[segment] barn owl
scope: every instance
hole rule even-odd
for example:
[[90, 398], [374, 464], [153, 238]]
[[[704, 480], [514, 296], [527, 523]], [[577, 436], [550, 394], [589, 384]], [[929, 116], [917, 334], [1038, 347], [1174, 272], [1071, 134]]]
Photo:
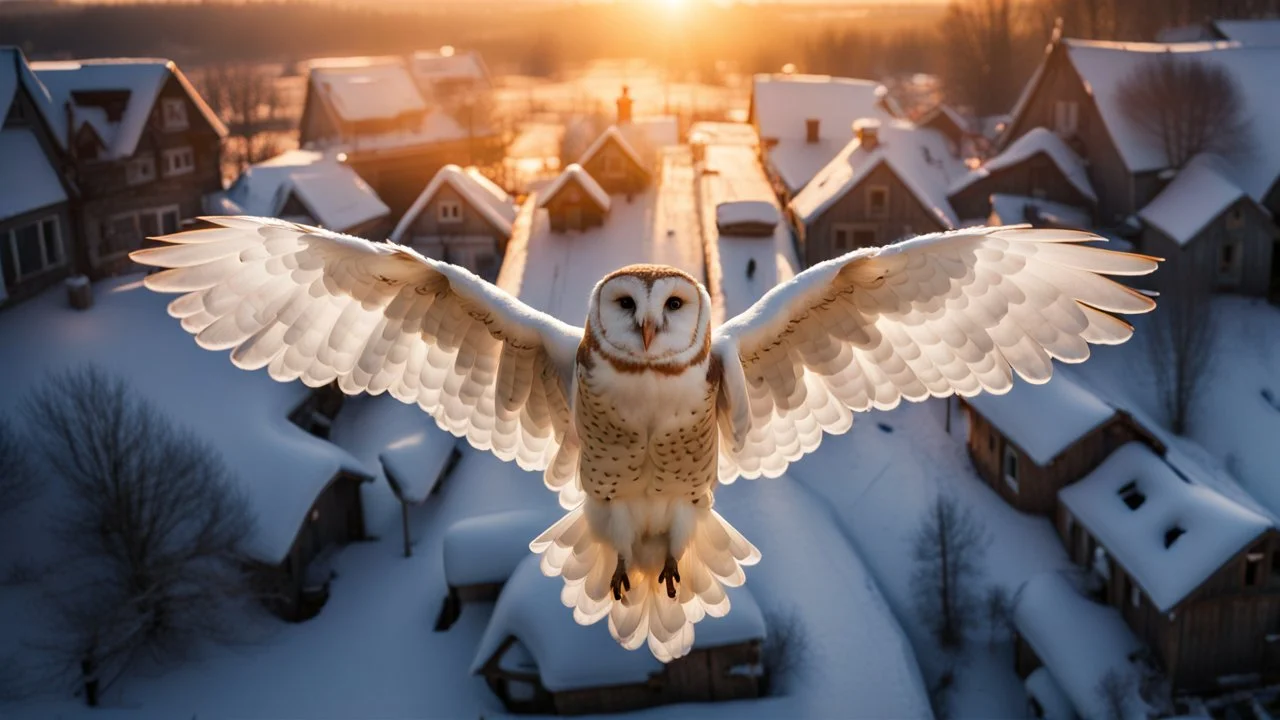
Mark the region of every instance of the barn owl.
[[279, 220], [215, 216], [212, 227], [159, 238], [165, 244], [131, 254], [136, 263], [168, 269], [146, 276], [146, 287], [180, 294], [168, 310], [208, 350], [229, 350], [234, 365], [314, 387], [334, 383], [348, 394], [386, 392], [429, 413], [443, 429], [524, 469], [541, 471], [567, 513], [529, 545], [547, 575], [563, 577], [562, 600], [584, 626], [606, 618], [613, 637], [629, 650], [645, 644], [661, 662], [685, 655], [693, 644], [695, 622], [730, 611], [725, 588], [741, 585], [761, 553], [712, 508], [718, 486], [744, 478], [776, 477], [820, 444], [823, 434], [848, 431], [854, 412], [893, 408], [901, 401], [1009, 390], [1015, 373], [1029, 383], [1049, 381], [1053, 358], [1075, 364], [1089, 357], [1089, 344], [1122, 344], [1133, 329], [1115, 315], [1151, 311], [1153, 299], [1105, 277], [1153, 272], [1159, 259], [1083, 245], [1100, 239], [1085, 232], [1018, 227], [980, 228], [923, 236], [886, 247], [861, 249], [814, 266], [771, 290], [743, 315], [713, 329], [709, 294], [696, 279], [673, 267], [645, 265], [620, 268], [595, 285], [584, 327], [572, 326], [526, 305], [467, 271], [394, 243], [373, 242]]

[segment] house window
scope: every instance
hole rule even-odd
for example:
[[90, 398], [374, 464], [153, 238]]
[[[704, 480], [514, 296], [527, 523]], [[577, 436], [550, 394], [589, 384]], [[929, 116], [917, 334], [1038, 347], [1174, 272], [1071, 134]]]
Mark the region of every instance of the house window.
[[833, 229], [832, 248], [836, 254], [843, 254], [853, 249], [853, 229], [846, 227], [836, 227]]
[[96, 250], [96, 257], [100, 259], [109, 258], [137, 249], [141, 246], [145, 238], [176, 233], [179, 225], [179, 208], [175, 206], [167, 206], [123, 213], [110, 217], [103, 226], [100, 241]]
[[1130, 590], [1128, 592], [1130, 605], [1135, 608], [1139, 608], [1141, 605], [1141, 591], [1137, 585], [1130, 578], [1126, 576], [1126, 584]]
[[866, 211], [868, 216], [872, 218], [885, 218], [888, 214], [889, 191], [887, 187], [881, 186], [874, 186], [867, 189], [867, 206]]
[[10, 230], [8, 234], [9, 253], [13, 263], [15, 280], [21, 280], [61, 265], [64, 261], [58, 223], [56, 218], [51, 216], [30, 224]]
[[1243, 263], [1243, 243], [1240, 239], [1233, 237], [1228, 237], [1223, 239], [1219, 249], [1217, 277], [1219, 284], [1228, 285], [1237, 285], [1241, 279]]
[[876, 231], [869, 229], [858, 229], [853, 232], [853, 242], [855, 248], [862, 248], [874, 246], [878, 244]]
[[162, 121], [163, 129], [167, 131], [178, 131], [187, 129], [189, 125], [185, 100], [181, 98], [164, 98], [161, 103]]
[[1016, 448], [1010, 444], [1006, 444], [1003, 457], [1003, 475], [1005, 482], [1015, 494], [1019, 492], [1018, 473], [1018, 456]]
[[460, 202], [451, 200], [443, 200], [438, 203], [438, 220], [440, 223], [451, 224], [462, 222], [462, 208]]
[[1145, 494], [1138, 488], [1136, 479], [1123, 485], [1116, 491], [1123, 501], [1130, 510], [1136, 510], [1143, 505], [1146, 499]]
[[147, 154], [138, 156], [129, 160], [126, 165], [126, 184], [131, 185], [137, 185], [151, 182], [156, 179], [156, 170], [155, 159], [153, 155]]
[[1079, 108], [1078, 103], [1071, 101], [1056, 101], [1054, 107], [1054, 132], [1061, 136], [1066, 137], [1076, 134], [1078, 128], [1078, 114]]
[[1253, 547], [1246, 555], [1245, 564], [1244, 585], [1247, 587], [1253, 587], [1258, 585], [1260, 581], [1260, 571], [1261, 563], [1265, 554], [1265, 546], [1261, 545]]
[[193, 149], [189, 146], [165, 149], [163, 153], [164, 176], [175, 176], [189, 174], [195, 170], [194, 154]]

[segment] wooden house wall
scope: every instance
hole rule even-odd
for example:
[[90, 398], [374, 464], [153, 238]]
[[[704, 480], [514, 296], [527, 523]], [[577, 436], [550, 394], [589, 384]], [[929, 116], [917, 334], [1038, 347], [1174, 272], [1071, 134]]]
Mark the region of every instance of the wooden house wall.
[[321, 97], [314, 83], [309, 81], [302, 115], [299, 128], [299, 144], [304, 147], [310, 143], [336, 140], [340, 139], [340, 130], [333, 112]]
[[503, 151], [501, 139], [493, 135], [475, 138], [413, 146], [395, 150], [361, 152], [357, 148], [348, 152], [348, 163], [373, 189], [390, 210], [391, 217], [400, 217], [406, 212], [440, 168], [448, 164], [469, 165], [491, 163], [501, 158]]
[[[409, 228], [406, 240], [415, 237], [425, 237], [436, 238], [454, 236], [492, 236], [500, 252], [504, 251], [507, 238], [473, 206], [467, 199], [448, 184], [444, 184], [438, 190], [433, 198], [422, 209]], [[439, 207], [442, 202], [455, 202], [461, 205], [461, 218], [459, 222], [443, 223], [439, 222]]]
[[[934, 214], [923, 206], [920, 201], [886, 164], [882, 163], [824, 212], [803, 228], [801, 248], [804, 263], [809, 266], [837, 256], [855, 248], [841, 251], [834, 248], [834, 231], [837, 226], [848, 225], [874, 231], [876, 235], [874, 246], [888, 244], [905, 236], [941, 231], [947, 229]], [[867, 214], [869, 187], [887, 187], [889, 192], [887, 211], [884, 217], [872, 217]]]
[[[650, 169], [637, 164], [615, 141], [609, 140], [582, 166], [609, 195], [620, 194], [628, 195], [642, 192], [651, 180]], [[606, 174], [605, 170], [607, 158], [612, 158], [622, 172], [612, 175]]]
[[[950, 196], [952, 206], [960, 219], [987, 218], [991, 213], [991, 194], [999, 193], [1041, 198], [1076, 207], [1091, 208], [1094, 202], [1078, 190], [1067, 178], [1055, 162], [1045, 152], [1038, 152], [1019, 163], [997, 170]], [[1041, 183], [1039, 187], [1033, 187], [1033, 179], [1037, 176]]]
[[1054, 47], [1046, 62], [1038, 87], [1034, 88], [1029, 101], [1001, 140], [1004, 146], [1036, 127], [1054, 128], [1055, 101], [1074, 101], [1079, 109], [1075, 137], [1066, 139], [1089, 162], [1088, 175], [1099, 200], [1094, 220], [1105, 225], [1116, 225], [1139, 208], [1134, 199], [1132, 176], [1124, 164], [1093, 99], [1069, 59], [1066, 46], [1059, 44]]
[[[1167, 293], [1192, 291], [1197, 286], [1255, 297], [1268, 297], [1279, 271], [1275, 259], [1277, 240], [1280, 236], [1275, 224], [1249, 198], [1242, 198], [1211, 222], [1185, 245], [1180, 245], [1156, 228], [1149, 225], [1143, 230], [1141, 251], [1166, 259], [1159, 270], [1150, 277], [1150, 286]], [[1228, 240], [1240, 240], [1242, 250], [1240, 279], [1238, 283], [1222, 283], [1218, 277], [1219, 259], [1222, 247]], [[1243, 214], [1243, 227], [1228, 229], [1228, 217], [1233, 210]]]
[[[585, 192], [574, 183], [569, 183], [546, 204], [546, 208], [551, 229], [556, 232], [562, 232], [572, 229], [583, 229], [603, 225], [606, 213]], [[575, 207], [581, 209], [582, 221], [582, 228], [569, 228], [568, 223], [568, 215], [571, 209]]]

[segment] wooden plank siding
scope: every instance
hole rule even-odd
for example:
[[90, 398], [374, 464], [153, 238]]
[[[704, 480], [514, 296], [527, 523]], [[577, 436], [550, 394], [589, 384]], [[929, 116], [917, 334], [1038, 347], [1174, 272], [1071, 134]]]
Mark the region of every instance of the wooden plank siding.
[[571, 179], [545, 204], [551, 229], [556, 232], [562, 232], [574, 230], [578, 231], [602, 225], [607, 211], [599, 206], [579, 184], [576, 180]]
[[[440, 186], [409, 227], [401, 242], [414, 247], [428, 256], [462, 265], [481, 276], [491, 280], [496, 278], [501, 259], [505, 255], [509, 236], [491, 222], [461, 194], [446, 182]], [[456, 203], [461, 209], [461, 215], [455, 222], [441, 222], [440, 208], [443, 203]]]
[[[582, 168], [608, 193], [612, 195], [620, 194], [629, 196], [641, 192], [651, 181], [650, 169], [639, 164], [625, 151], [619, 146], [616, 140], [609, 138], [595, 154], [584, 162]], [[606, 172], [607, 167], [614, 172]]]
[[[887, 164], [881, 163], [864, 178], [832, 204], [828, 209], [806, 225], [797, 225], [796, 230], [800, 240], [800, 254], [807, 267], [861, 247], [886, 245], [907, 236], [943, 231], [948, 228], [938, 216], [924, 206]], [[868, 242], [841, 247], [835, 247], [835, 234], [837, 229], [848, 231], [867, 231], [874, 234]], [[884, 188], [888, 190], [888, 201], [885, 213], [873, 216], [869, 212], [869, 195], [871, 188]]]
[[960, 219], [988, 218], [991, 212], [991, 196], [996, 193], [1034, 197], [1086, 209], [1092, 212], [1096, 202], [1082, 193], [1067, 178], [1059, 167], [1046, 152], [1040, 151], [1015, 164], [995, 171], [951, 195], [949, 201]]
[[[1280, 282], [1276, 275], [1280, 270], [1275, 260], [1277, 242], [1280, 238], [1280, 229], [1251, 198], [1241, 198], [1221, 213], [1183, 246], [1148, 222], [1141, 237], [1141, 252], [1166, 259], [1160, 269], [1150, 277], [1150, 284], [1154, 289], [1168, 293], [1193, 291], [1197, 287], [1255, 297], [1268, 298], [1274, 284]], [[1229, 243], [1235, 246], [1233, 253], [1237, 253], [1235, 272], [1219, 273], [1223, 249]]]

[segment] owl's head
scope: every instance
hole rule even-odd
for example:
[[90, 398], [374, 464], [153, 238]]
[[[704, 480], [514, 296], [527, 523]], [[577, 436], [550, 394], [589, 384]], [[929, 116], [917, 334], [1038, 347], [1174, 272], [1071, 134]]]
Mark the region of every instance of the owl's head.
[[590, 302], [589, 321], [601, 350], [619, 360], [643, 365], [691, 363], [708, 341], [710, 330], [710, 299], [704, 288], [691, 276], [677, 268], [657, 265], [634, 265], [620, 269], [602, 279], [595, 288]]

